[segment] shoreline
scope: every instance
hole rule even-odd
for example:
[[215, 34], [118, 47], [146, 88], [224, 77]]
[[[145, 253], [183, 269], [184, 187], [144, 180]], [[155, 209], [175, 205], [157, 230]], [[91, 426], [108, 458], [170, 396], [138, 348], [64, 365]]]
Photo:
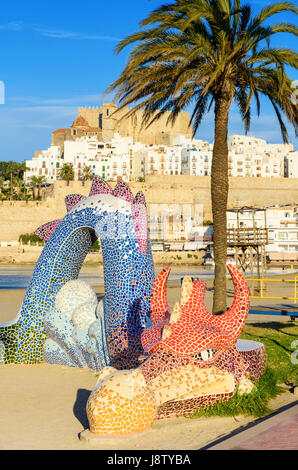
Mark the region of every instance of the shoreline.
[[[35, 265], [42, 251], [43, 247], [39, 246], [23, 245], [20, 247], [16, 246], [6, 247], [0, 247], [0, 265]], [[205, 252], [200, 252], [172, 251], [170, 252], [154, 252], [152, 253], [154, 264], [159, 265], [185, 265], [189, 266], [198, 265], [202, 265]], [[103, 265], [103, 260], [100, 252], [90, 252], [86, 257], [82, 266]]]
[[[275, 282], [270, 283], [265, 283], [264, 292], [266, 296], [281, 297], [281, 299], [272, 299], [250, 298], [250, 310], [279, 311], [283, 310], [296, 311], [298, 304], [291, 300], [287, 300], [286, 297], [293, 297], [294, 283], [283, 282], [279, 283]], [[21, 288], [0, 288], [0, 324], [14, 319], [20, 308], [27, 289], [25, 286]], [[168, 280], [167, 287], [167, 296], [170, 309], [174, 308], [174, 304], [180, 300], [180, 296], [181, 288], [180, 279]], [[249, 314], [249, 322], [286, 321], [290, 321], [290, 317], [256, 314]], [[212, 313], [213, 295], [213, 278], [204, 279], [207, 285], [204, 302], [208, 310]], [[98, 296], [104, 296], [104, 283], [100, 283], [96, 281], [91, 282], [87, 280]], [[291, 280], [295, 277], [295, 273], [277, 273], [266, 276], [269, 280], [278, 277], [287, 280]], [[231, 306], [234, 296], [232, 283], [230, 279], [227, 284], [227, 305]], [[258, 281], [250, 281], [249, 286], [252, 294], [256, 295], [255, 289], [258, 289]], [[156, 273], [160, 270], [156, 266]]]

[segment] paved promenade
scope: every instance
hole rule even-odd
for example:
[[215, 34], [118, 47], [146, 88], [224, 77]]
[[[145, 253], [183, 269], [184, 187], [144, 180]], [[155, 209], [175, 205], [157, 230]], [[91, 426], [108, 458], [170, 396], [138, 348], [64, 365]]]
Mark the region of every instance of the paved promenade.
[[229, 435], [203, 447], [202, 450], [298, 450], [298, 400], [289, 405], [285, 406], [271, 415], [255, 421], [240, 429], [233, 432]]

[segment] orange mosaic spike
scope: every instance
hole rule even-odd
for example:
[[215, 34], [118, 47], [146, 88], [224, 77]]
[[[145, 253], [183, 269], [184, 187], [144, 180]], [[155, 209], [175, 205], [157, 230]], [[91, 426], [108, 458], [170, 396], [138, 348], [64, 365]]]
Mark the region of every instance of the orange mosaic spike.
[[[148, 336], [148, 331], [143, 338], [146, 339], [146, 349], [149, 354], [158, 348], [162, 347], [180, 356], [191, 356], [197, 352], [211, 348], [219, 350], [224, 350], [230, 348], [237, 339], [245, 323], [249, 308], [249, 290], [244, 278], [233, 266], [228, 265], [229, 270], [234, 284], [235, 292], [233, 304], [229, 310], [224, 314], [220, 316], [216, 316], [209, 313], [203, 302], [204, 291], [205, 289], [204, 284], [200, 281], [195, 282], [189, 298], [185, 304], [181, 305], [181, 312], [178, 320], [166, 327], [167, 329], [167, 334], [160, 338], [160, 331], [151, 331], [152, 341]], [[151, 301], [160, 305], [160, 288], [157, 297]], [[162, 275], [160, 279], [164, 279], [165, 275], [170, 273], [162, 271]], [[165, 293], [165, 287], [162, 285], [162, 292]], [[156, 341], [158, 335], [160, 340]], [[156, 342], [154, 345], [153, 337]], [[144, 341], [142, 337], [143, 346]]]
[[169, 310], [167, 299], [166, 285], [170, 271], [170, 267], [165, 267], [161, 272], [157, 278], [153, 286], [152, 290], [150, 308], [151, 306], [151, 318], [152, 324], [156, 322], [165, 316], [165, 315]]

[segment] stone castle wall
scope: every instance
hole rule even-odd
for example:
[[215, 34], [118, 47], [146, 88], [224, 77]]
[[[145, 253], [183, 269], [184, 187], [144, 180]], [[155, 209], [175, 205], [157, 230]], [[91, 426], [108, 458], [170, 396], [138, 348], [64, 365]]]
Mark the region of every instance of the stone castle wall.
[[101, 108], [95, 107], [78, 107], [78, 114], [88, 121], [89, 125], [93, 127], [100, 127], [102, 130], [103, 140], [108, 141], [112, 139], [115, 133], [119, 133], [123, 137], [131, 136], [136, 141], [146, 144], [162, 144], [170, 146], [174, 145], [174, 140], [176, 136], [184, 135], [190, 139], [192, 136], [192, 130], [190, 126], [190, 117], [188, 113], [181, 111], [173, 125], [167, 122], [171, 113], [167, 112], [157, 121], [153, 123], [149, 128], [142, 126], [142, 121], [143, 111], [139, 110], [132, 116], [127, 117], [125, 116], [130, 110], [126, 107], [117, 111], [117, 106], [113, 103], [104, 103]]
[[88, 121], [89, 125], [92, 127], [99, 127], [99, 117], [100, 111], [99, 107], [94, 107], [93, 105], [92, 109], [89, 105], [89, 108], [85, 107], [79, 107], [78, 110], [78, 116], [81, 116]]
[[[81, 182], [77, 181], [70, 182], [68, 187], [64, 181], [55, 182], [53, 195], [44, 201], [40, 202], [8, 201], [0, 202], [0, 241], [6, 241], [17, 240], [22, 233], [32, 233], [41, 225], [52, 220], [62, 218], [66, 212], [64, 199], [67, 194], [78, 193], [88, 196], [90, 189], [90, 181], [83, 186]], [[211, 219], [210, 177], [200, 176], [148, 176], [145, 183], [130, 183], [131, 190], [135, 194], [140, 190], [144, 192], [149, 210], [151, 204], [192, 204], [203, 204], [204, 219]], [[298, 179], [292, 178], [288, 179], [280, 178], [265, 179], [255, 178], [235, 178], [230, 178], [229, 207], [247, 205], [264, 206], [298, 203]], [[110, 185], [115, 186], [114, 182]]]

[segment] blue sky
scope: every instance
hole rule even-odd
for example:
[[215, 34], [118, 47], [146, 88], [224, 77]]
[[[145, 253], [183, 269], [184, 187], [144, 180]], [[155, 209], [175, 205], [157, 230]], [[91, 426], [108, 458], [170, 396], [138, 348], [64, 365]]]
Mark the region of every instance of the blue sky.
[[[109, 2], [102, 0], [69, 1], [65, 0], [24, 1], [16, 0], [1, 6], [0, 27], [1, 60], [0, 79], [5, 85], [5, 103], [0, 105], [0, 160], [13, 160], [20, 161], [32, 158], [35, 150], [45, 149], [51, 145], [51, 131], [61, 127], [69, 127], [77, 115], [77, 107], [99, 105], [103, 99], [110, 100], [103, 95], [108, 85], [117, 78], [126, 63], [128, 52], [124, 51], [119, 55], [114, 54], [114, 48], [119, 40], [138, 29], [140, 21], [153, 9], [166, 1], [158, 0], [116, 0]], [[273, 143], [281, 142], [280, 131], [271, 105], [265, 102], [261, 117], [254, 116], [250, 134], [265, 139]], [[205, 119], [196, 136], [204, 140], [213, 141], [213, 117], [211, 112]], [[240, 117], [233, 106], [231, 112], [229, 134], [243, 134], [244, 130]], [[297, 49], [297, 42], [285, 34], [283, 40], [276, 40], [276, 44]], [[268, 4], [267, 0], [256, 0], [249, 2], [257, 9]], [[295, 15], [290, 14], [275, 18], [283, 21], [296, 22]], [[293, 80], [298, 80], [298, 71], [288, 70], [289, 74]], [[297, 141], [290, 127], [290, 139], [297, 149]]]

